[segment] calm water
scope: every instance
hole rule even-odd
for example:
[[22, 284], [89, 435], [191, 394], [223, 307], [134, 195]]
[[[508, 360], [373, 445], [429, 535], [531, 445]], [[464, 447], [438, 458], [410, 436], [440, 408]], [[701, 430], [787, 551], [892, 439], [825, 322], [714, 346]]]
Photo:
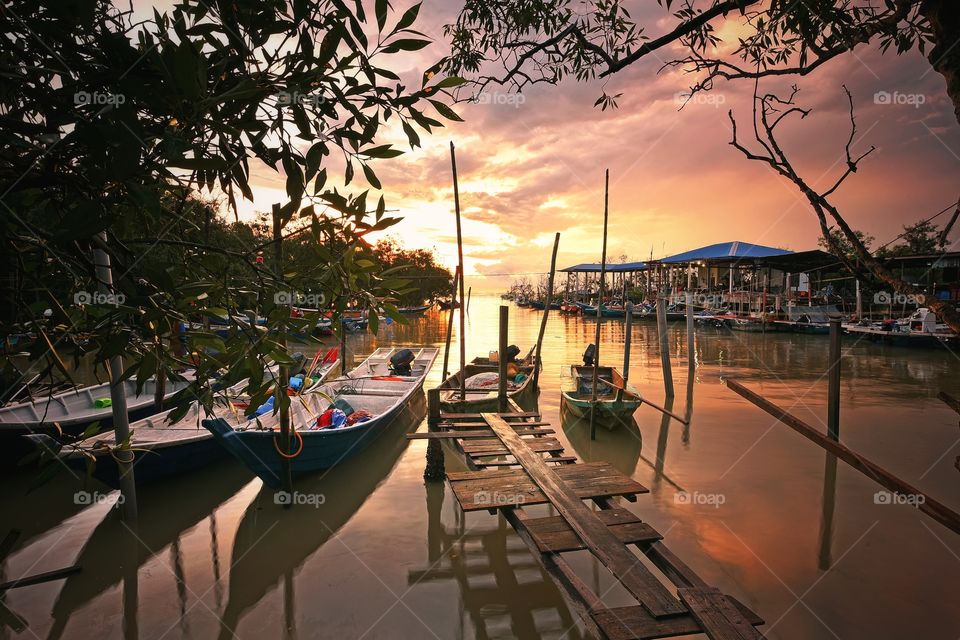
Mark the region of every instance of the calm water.
[[[22, 529], [21, 543], [2, 568], [2, 580], [79, 563], [84, 571], [66, 580], [9, 591], [2, 601], [28, 625], [15, 632], [1, 606], [0, 638], [583, 638], [577, 619], [509, 526], [485, 512], [462, 516], [446, 484], [422, 482], [426, 441], [406, 442], [401, 433], [424, 426], [422, 401], [364, 454], [330, 471], [298, 482], [299, 491], [324, 495], [326, 503], [284, 511], [242, 467], [227, 461], [168, 483], [139, 489], [140, 519], [136, 532], [125, 528], [108, 502], [83, 507], [73, 504], [74, 485], [62, 478], [29, 494], [30, 476], [7, 477], [0, 501], [1, 530]], [[720, 378], [733, 376], [821, 429], [826, 416], [826, 337], [733, 333], [697, 328], [694, 379], [689, 379], [684, 324], [674, 324], [671, 333], [677, 414], [693, 408], [689, 428], [646, 407], [638, 411], [638, 431], [601, 432], [593, 443], [582, 424], [560, 428], [559, 397], [563, 365], [576, 361], [593, 335], [595, 322], [551, 314], [546, 331], [540, 407], [570, 451], [585, 461], [607, 460], [652, 490], [629, 507], [663, 534], [668, 547], [710, 583], [735, 596], [766, 618], [769, 638], [957, 638], [960, 634], [960, 538], [909, 506], [875, 504], [876, 485], [722, 386]], [[960, 442], [957, 416], [935, 398], [938, 390], [960, 391], [960, 360], [943, 350], [912, 351], [845, 341], [841, 439], [850, 447], [960, 511], [960, 474], [954, 466]], [[630, 379], [644, 394], [659, 405], [664, 397], [655, 325], [636, 322]], [[351, 350], [359, 356], [390, 343], [442, 344], [446, 314], [435, 312], [406, 326], [384, 326], [379, 337], [351, 336]], [[468, 359], [496, 348], [498, 298], [476, 296], [468, 317]], [[578, 572], [612, 607], [630, 602], [589, 556], [569, 554]], [[535, 340], [541, 313], [511, 307], [511, 341], [526, 351]], [[623, 321], [604, 321], [601, 359], [622, 364]], [[440, 383], [440, 359], [426, 384]], [[460, 461], [448, 454], [447, 470], [460, 469]], [[684, 491], [700, 504], [676, 500]]]

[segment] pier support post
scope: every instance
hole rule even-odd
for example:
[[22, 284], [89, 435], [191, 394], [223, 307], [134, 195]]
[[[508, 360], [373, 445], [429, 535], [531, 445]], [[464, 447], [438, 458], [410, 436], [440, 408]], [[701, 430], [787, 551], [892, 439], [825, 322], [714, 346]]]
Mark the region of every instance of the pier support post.
[[841, 360], [841, 318], [830, 318], [829, 325], [829, 338], [828, 401], [827, 416], [827, 429], [829, 437], [835, 441], [839, 441], [840, 407]]
[[692, 373], [695, 368], [694, 337], [694, 318], [693, 314], [694, 306], [694, 293], [688, 288], [686, 295], [685, 315], [687, 338], [688, 366], [692, 378]]
[[[507, 411], [507, 364], [506, 355], [508, 344], [508, 333], [509, 307], [501, 304], [499, 318], [498, 377], [498, 410], [501, 414]], [[538, 359], [540, 354], [535, 354]]]
[[[445, 460], [441, 441], [437, 439], [429, 439], [427, 445], [425, 469], [423, 476], [425, 481], [442, 481], [445, 477]], [[437, 388], [427, 390], [428, 426], [429, 431], [435, 430], [441, 418], [440, 403], [441, 390]]]
[[658, 295], [656, 310], [658, 331], [665, 392], [666, 397], [671, 398], [674, 396], [674, 390], [669, 350], [669, 343], [667, 331], [666, 308], [666, 302], [662, 295]]

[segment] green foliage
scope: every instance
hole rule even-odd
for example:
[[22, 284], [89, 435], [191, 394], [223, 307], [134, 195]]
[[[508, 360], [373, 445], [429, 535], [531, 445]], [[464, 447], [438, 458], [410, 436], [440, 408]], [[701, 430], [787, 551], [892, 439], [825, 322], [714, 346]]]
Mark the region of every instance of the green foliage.
[[396, 239], [391, 238], [379, 241], [372, 249], [372, 253], [382, 266], [389, 271], [391, 277], [407, 281], [408, 285], [398, 292], [396, 298], [397, 304], [404, 306], [418, 306], [433, 300], [449, 298], [453, 285], [453, 274], [446, 268], [438, 264], [432, 251], [422, 249], [406, 250], [401, 247]]

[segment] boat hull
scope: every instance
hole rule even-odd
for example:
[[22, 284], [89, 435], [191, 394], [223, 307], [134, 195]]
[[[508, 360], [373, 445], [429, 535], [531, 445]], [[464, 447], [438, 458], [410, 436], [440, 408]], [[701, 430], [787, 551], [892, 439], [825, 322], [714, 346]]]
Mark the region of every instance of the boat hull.
[[575, 416], [589, 420], [592, 412], [594, 422], [610, 430], [615, 430], [632, 421], [633, 415], [641, 405], [641, 401], [629, 399], [618, 400], [599, 400], [595, 403], [588, 399], [577, 398], [566, 392], [562, 392], [562, 407]]
[[[443, 382], [440, 387], [441, 391], [440, 406], [443, 412], [452, 413], [471, 413], [494, 412], [499, 411], [499, 402], [495, 393], [486, 396], [470, 398], [462, 399], [454, 392], [460, 388], [459, 378], [460, 373], [458, 372]], [[533, 371], [531, 366], [527, 378], [521, 386], [507, 393], [508, 398], [524, 409], [535, 409], [537, 400], [538, 391], [533, 379]], [[485, 359], [478, 358], [467, 367], [468, 378], [475, 373], [487, 371], [499, 371], [496, 364], [478, 364], [476, 360], [490, 362]]]

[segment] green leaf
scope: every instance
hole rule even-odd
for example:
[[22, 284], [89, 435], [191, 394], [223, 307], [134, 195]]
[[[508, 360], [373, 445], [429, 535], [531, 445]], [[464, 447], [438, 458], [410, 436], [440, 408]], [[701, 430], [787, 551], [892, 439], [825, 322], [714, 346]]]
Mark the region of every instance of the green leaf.
[[399, 39], [392, 42], [385, 47], [382, 52], [390, 54], [401, 51], [417, 51], [431, 44], [431, 40], [413, 39]]
[[449, 76], [432, 87], [435, 89], [440, 89], [454, 87], [458, 86], [466, 82], [464, 78], [456, 76]]
[[422, 3], [417, 3], [404, 12], [397, 24], [393, 32], [410, 27], [417, 19]]
[[223, 169], [228, 167], [227, 161], [219, 157], [209, 157], [207, 158], [181, 158], [173, 160], [168, 163], [169, 167], [191, 170], [212, 170]]
[[374, 188], [378, 189], [382, 189], [381, 183], [372, 168], [365, 163], [361, 164], [365, 176], [367, 180]]
[[436, 100], [430, 99], [429, 101], [437, 110], [440, 114], [450, 120], [463, 122], [463, 119], [453, 111], [450, 107], [443, 103]]
[[378, 313], [376, 309], [370, 308], [368, 315], [368, 324], [370, 332], [375, 335], [378, 331], [379, 320]]
[[378, 30], [382, 32], [385, 25], [389, 4], [389, 0], [376, 0], [375, 8], [376, 18], [378, 26]]

